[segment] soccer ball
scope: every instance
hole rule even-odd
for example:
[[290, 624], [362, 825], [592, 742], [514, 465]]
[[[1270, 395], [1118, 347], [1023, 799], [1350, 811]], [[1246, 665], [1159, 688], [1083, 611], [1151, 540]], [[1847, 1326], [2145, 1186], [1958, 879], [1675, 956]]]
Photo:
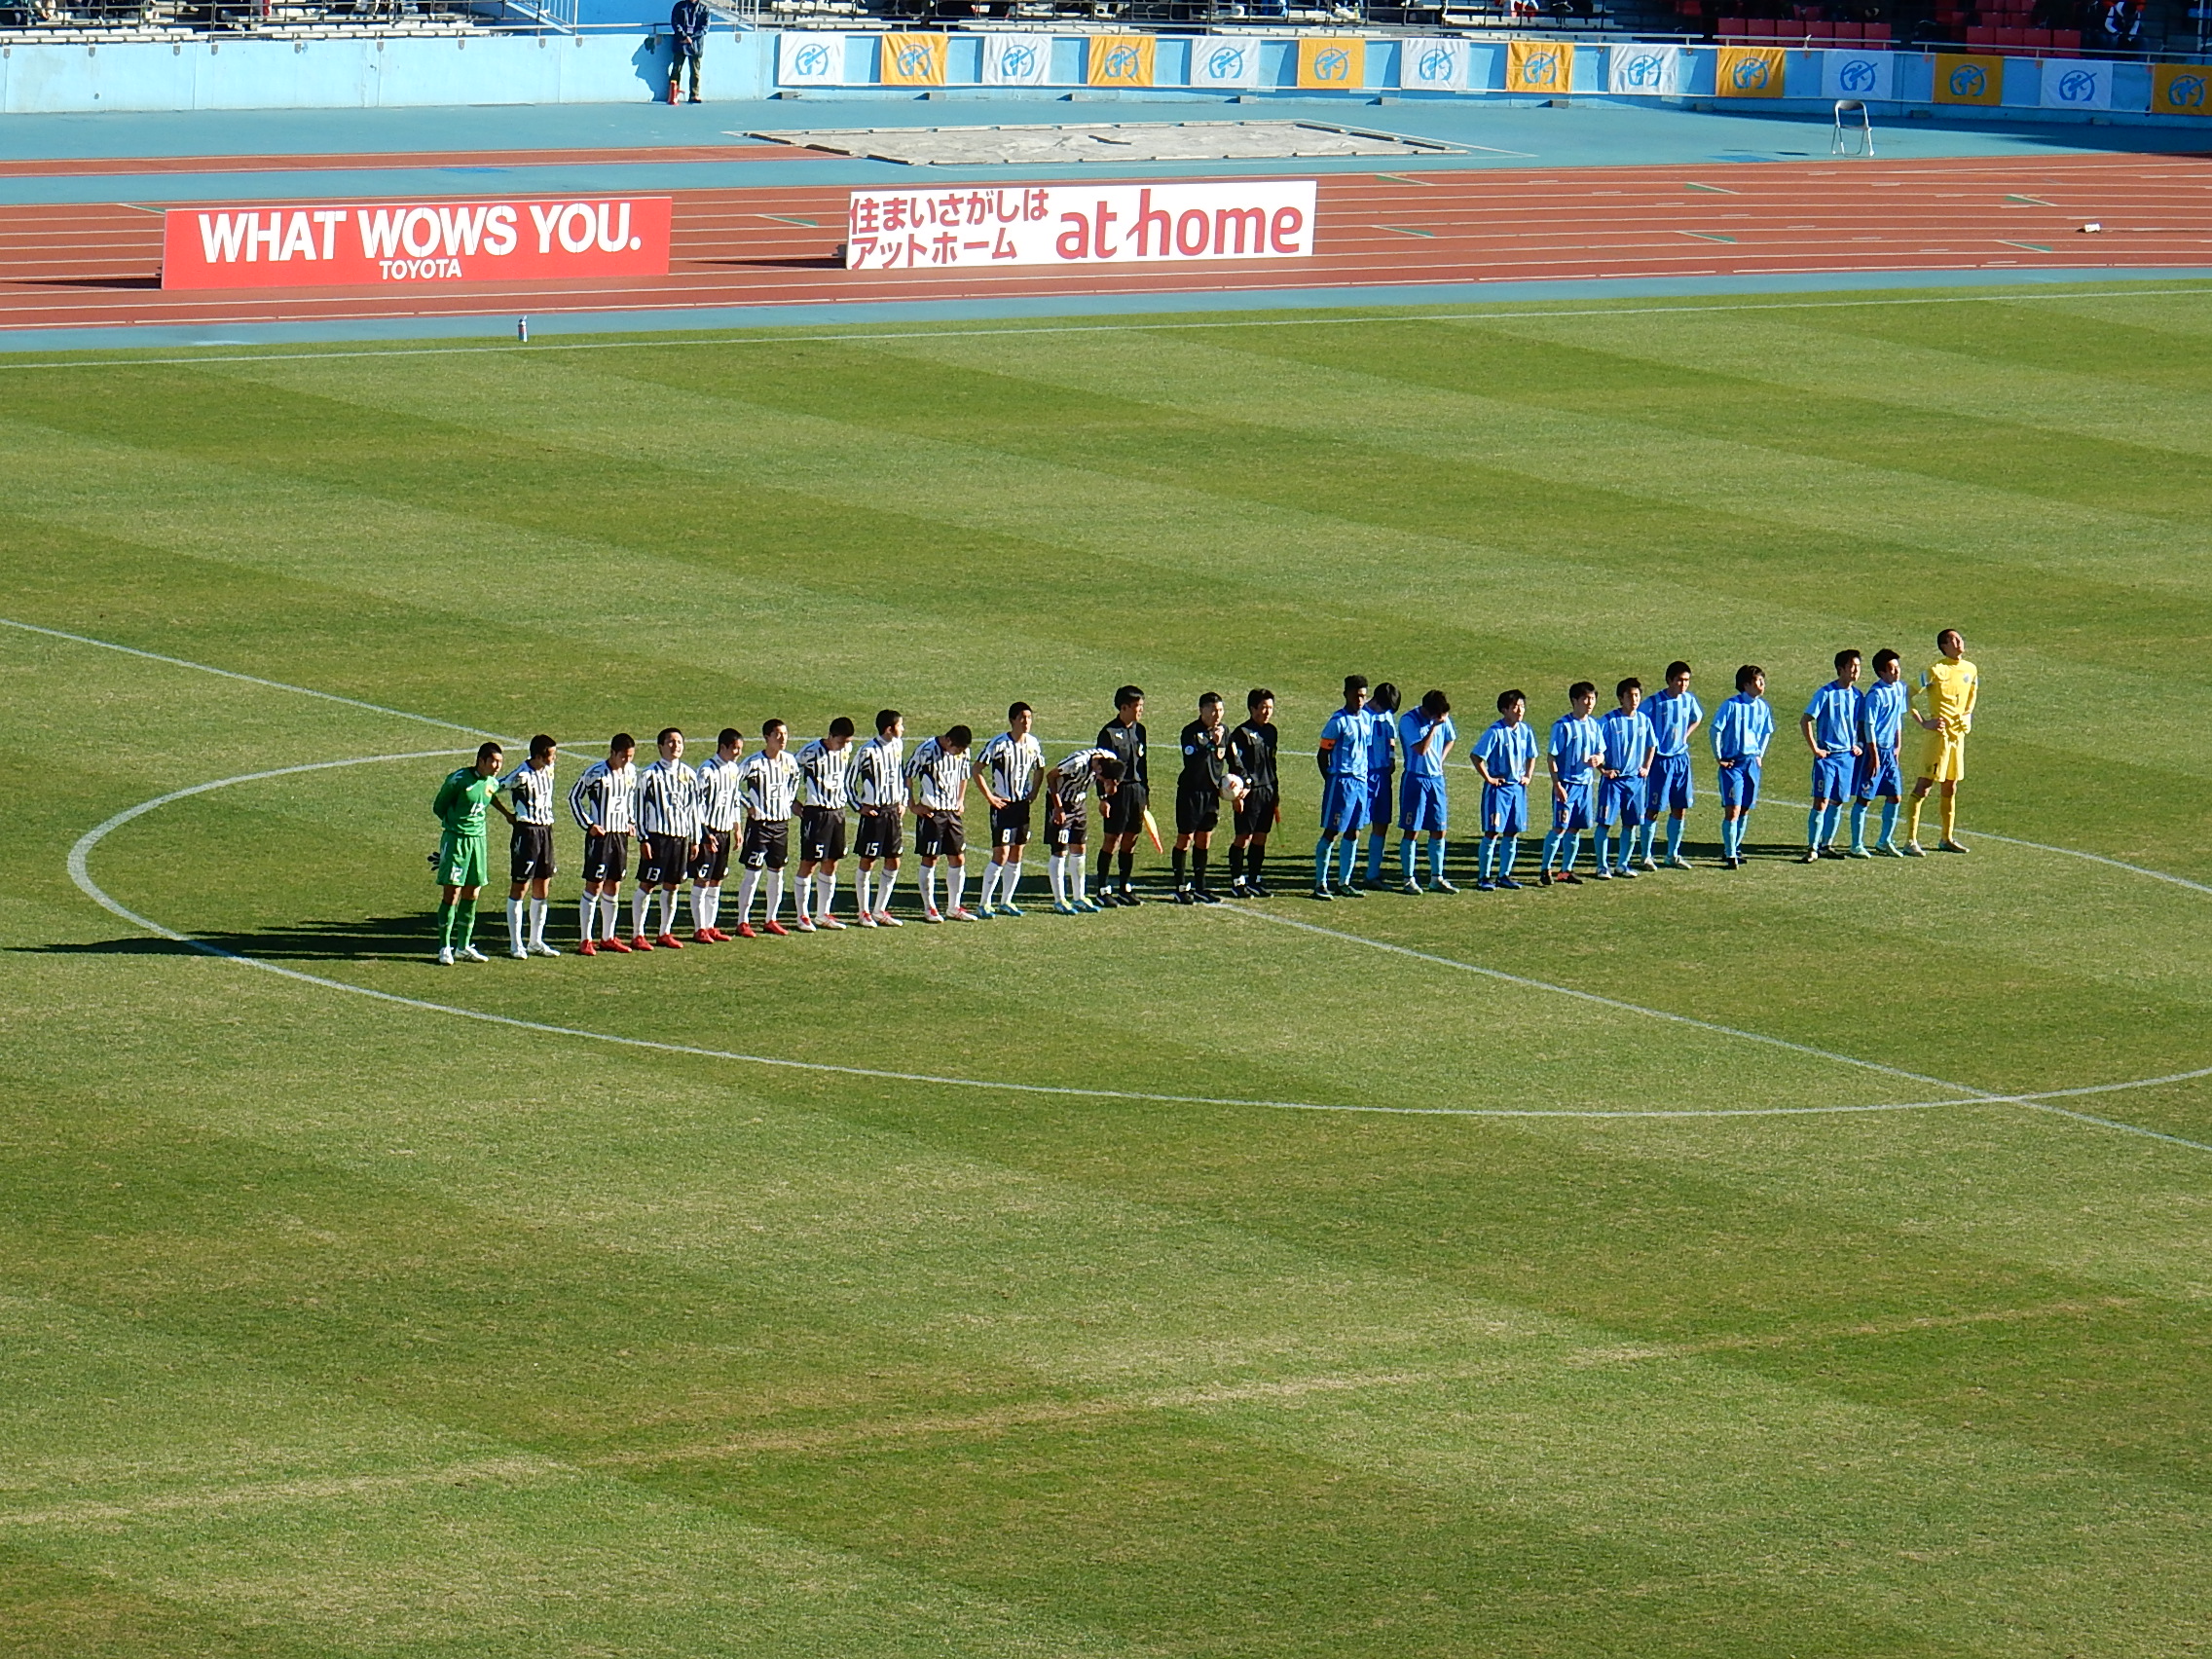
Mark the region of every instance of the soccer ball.
[[1234, 803], [1241, 800], [1247, 792], [1249, 786], [1238, 774], [1227, 773], [1224, 778], [1221, 794]]

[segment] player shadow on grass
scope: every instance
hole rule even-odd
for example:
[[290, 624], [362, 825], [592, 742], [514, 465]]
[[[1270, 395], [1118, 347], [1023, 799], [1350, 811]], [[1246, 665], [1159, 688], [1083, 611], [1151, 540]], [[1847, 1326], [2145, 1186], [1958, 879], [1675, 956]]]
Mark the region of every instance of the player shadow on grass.
[[[233, 954], [271, 960], [346, 960], [413, 959], [430, 949], [435, 918], [429, 910], [412, 914], [350, 919], [313, 920], [252, 932], [208, 932], [194, 936], [199, 942]], [[104, 940], [54, 942], [11, 949], [52, 954], [203, 954], [191, 943], [148, 937], [129, 937]], [[498, 913], [487, 908], [478, 924], [480, 935]]]

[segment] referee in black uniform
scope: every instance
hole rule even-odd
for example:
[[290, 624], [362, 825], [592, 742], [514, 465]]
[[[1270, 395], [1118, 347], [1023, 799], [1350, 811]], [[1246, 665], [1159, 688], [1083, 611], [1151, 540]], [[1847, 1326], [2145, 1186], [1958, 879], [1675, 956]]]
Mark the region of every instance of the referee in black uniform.
[[1247, 695], [1248, 717], [1230, 736], [1231, 769], [1242, 779], [1246, 789], [1235, 809], [1235, 836], [1230, 855], [1233, 895], [1242, 899], [1270, 897], [1261, 877], [1268, 835], [1280, 819], [1277, 762], [1277, 730], [1273, 722], [1275, 695], [1267, 688], [1253, 688]]
[[[1146, 730], [1141, 720], [1145, 696], [1140, 687], [1126, 683], [1115, 692], [1116, 718], [1101, 728], [1096, 745], [1122, 763], [1122, 780], [1113, 793], [1102, 804], [1103, 831], [1096, 874], [1100, 902], [1133, 906], [1141, 903], [1132, 888], [1133, 856], [1138, 836], [1143, 831], [1149, 793]], [[1114, 868], [1119, 880], [1109, 884], [1109, 867]]]

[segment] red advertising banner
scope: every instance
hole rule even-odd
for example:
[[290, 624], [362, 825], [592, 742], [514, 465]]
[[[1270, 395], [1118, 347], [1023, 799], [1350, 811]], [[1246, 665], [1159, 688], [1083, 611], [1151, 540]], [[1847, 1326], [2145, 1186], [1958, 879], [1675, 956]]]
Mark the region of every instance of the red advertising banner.
[[533, 201], [490, 201], [168, 209], [166, 213], [162, 284], [165, 290], [556, 280], [578, 277], [667, 275], [670, 261], [670, 197]]

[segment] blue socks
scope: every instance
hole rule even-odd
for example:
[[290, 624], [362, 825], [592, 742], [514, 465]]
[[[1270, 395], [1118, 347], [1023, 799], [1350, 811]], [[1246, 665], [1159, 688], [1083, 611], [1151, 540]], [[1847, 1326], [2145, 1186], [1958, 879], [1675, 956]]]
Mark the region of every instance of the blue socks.
[[1359, 848], [1356, 836], [1347, 835], [1343, 839], [1340, 864], [1339, 885], [1348, 889], [1352, 886]]
[[1881, 844], [1892, 844], [1895, 827], [1899, 808], [1899, 802], [1894, 798], [1885, 798], [1882, 815], [1879, 839]]
[[1671, 817], [1668, 822], [1668, 856], [1670, 860], [1679, 857], [1679, 850], [1686, 824], [1686, 817]]
[[1332, 843], [1331, 838], [1325, 835], [1317, 841], [1314, 856], [1314, 884], [1317, 889], [1325, 889], [1328, 885], [1329, 866]]
[[1409, 833], [1401, 839], [1399, 850], [1402, 882], [1410, 883], [1414, 880], [1415, 861], [1415, 841]]
[[1446, 859], [1446, 842], [1442, 836], [1436, 836], [1427, 843], [1427, 868], [1432, 881], [1440, 881], [1444, 878]]
[[1825, 848], [1835, 836], [1843, 810], [1843, 803], [1839, 800], [1829, 802], [1823, 816], [1821, 830], [1821, 845]]
[[1855, 798], [1850, 807], [1850, 843], [1853, 848], [1862, 848], [1864, 844], [1864, 826], [1868, 803], [1865, 798]]
[[1825, 813], [1824, 807], [1816, 805], [1808, 811], [1807, 843], [1809, 849], [1818, 850], [1822, 843], [1822, 830]]
[[1386, 848], [1387, 830], [1377, 830], [1370, 833], [1367, 848], [1366, 878], [1370, 884], [1380, 884], [1382, 877], [1382, 867]]

